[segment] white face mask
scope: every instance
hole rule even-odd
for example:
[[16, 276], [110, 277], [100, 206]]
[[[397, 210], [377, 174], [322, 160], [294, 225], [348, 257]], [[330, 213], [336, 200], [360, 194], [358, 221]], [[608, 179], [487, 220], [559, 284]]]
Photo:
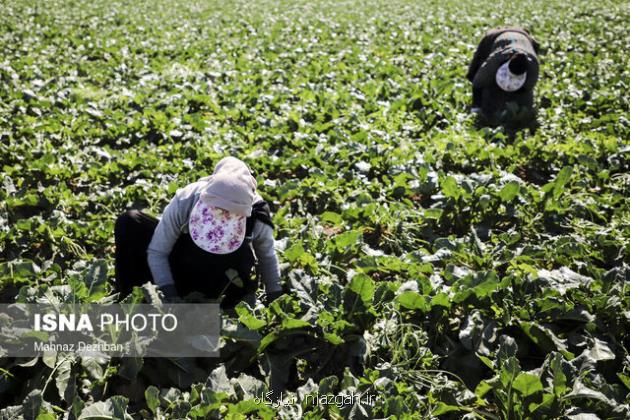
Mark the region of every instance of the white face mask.
[[503, 90], [507, 92], [513, 92], [519, 89], [524, 85], [527, 78], [527, 71], [519, 75], [516, 75], [510, 72], [509, 67], [509, 60], [497, 70], [495, 79], [498, 86]]

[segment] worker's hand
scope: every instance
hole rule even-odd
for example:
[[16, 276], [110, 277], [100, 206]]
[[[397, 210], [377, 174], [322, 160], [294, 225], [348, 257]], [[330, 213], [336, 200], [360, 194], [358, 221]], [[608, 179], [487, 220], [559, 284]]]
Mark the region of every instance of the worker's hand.
[[176, 288], [174, 284], [170, 284], [172, 285], [166, 285], [159, 288], [159, 289], [162, 294], [165, 301], [169, 303], [175, 303], [180, 301]]

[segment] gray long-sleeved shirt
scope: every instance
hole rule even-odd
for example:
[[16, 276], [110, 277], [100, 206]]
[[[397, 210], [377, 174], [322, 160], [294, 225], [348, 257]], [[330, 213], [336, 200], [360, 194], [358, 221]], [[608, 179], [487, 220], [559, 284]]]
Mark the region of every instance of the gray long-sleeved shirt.
[[[207, 184], [207, 180], [203, 179], [178, 190], [173, 198], [166, 207], [151, 240], [147, 250], [148, 262], [155, 284], [159, 287], [174, 284], [169, 259], [171, 251], [181, 233], [188, 233], [189, 229], [188, 224], [192, 209], [198, 200], [201, 192]], [[277, 258], [275, 253], [273, 231], [272, 227], [257, 220], [252, 231], [252, 242], [255, 254], [259, 262], [258, 269], [267, 293], [281, 290], [279, 282], [280, 273]], [[258, 195], [254, 202], [262, 200]]]

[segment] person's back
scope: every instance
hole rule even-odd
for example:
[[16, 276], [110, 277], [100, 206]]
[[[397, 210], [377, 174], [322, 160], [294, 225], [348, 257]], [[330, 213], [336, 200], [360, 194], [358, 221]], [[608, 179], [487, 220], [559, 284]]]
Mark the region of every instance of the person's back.
[[473, 110], [482, 112], [491, 123], [499, 123], [517, 115], [533, 118], [534, 106], [534, 88], [537, 82], [539, 74], [539, 67], [537, 54], [538, 44], [526, 31], [520, 28], [503, 28], [488, 31], [479, 45], [468, 70], [467, 78], [473, 83]]

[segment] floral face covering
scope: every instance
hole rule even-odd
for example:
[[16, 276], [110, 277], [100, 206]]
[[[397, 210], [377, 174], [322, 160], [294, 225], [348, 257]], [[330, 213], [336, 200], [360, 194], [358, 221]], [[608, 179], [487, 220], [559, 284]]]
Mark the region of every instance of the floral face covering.
[[202, 200], [198, 200], [191, 212], [189, 223], [189, 229], [191, 237], [195, 244], [206, 251], [215, 254], [227, 254], [236, 251], [242, 244], [245, 236], [246, 226], [246, 217], [235, 214], [219, 208], [206, 204]]
[[525, 83], [527, 76], [527, 71], [519, 75], [516, 75], [510, 72], [509, 67], [509, 61], [508, 61], [501, 66], [500, 66], [496, 73], [496, 82], [499, 87], [503, 90], [507, 92], [514, 92], [521, 88]]

